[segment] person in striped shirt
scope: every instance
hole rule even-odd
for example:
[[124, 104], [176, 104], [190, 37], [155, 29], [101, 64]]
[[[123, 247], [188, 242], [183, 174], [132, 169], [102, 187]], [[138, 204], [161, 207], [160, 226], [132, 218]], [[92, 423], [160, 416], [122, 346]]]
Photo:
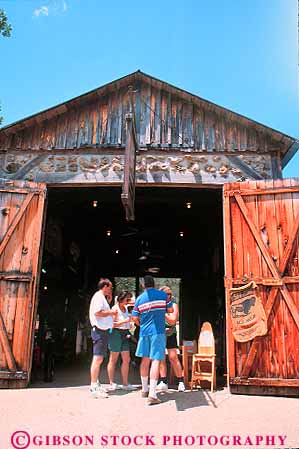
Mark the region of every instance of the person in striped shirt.
[[[135, 324], [140, 325], [140, 334], [135, 356], [142, 357], [140, 368], [140, 372], [142, 387], [142, 396], [148, 398], [148, 405], [153, 405], [162, 402], [158, 399], [156, 389], [159, 376], [160, 361], [164, 359], [165, 355], [166, 338], [165, 329], [165, 313], [173, 313], [173, 307], [171, 299], [165, 292], [155, 288], [154, 278], [150, 275], [144, 276], [144, 291], [136, 300], [132, 314]], [[148, 386], [148, 375], [150, 378], [150, 383]]]

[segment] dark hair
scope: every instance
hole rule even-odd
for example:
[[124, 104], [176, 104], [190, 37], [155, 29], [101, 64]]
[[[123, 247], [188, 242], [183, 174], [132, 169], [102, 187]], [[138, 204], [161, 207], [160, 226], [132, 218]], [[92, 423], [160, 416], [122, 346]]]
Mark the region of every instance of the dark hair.
[[112, 284], [110, 280], [106, 278], [101, 278], [99, 282], [98, 283], [98, 289], [101, 290], [102, 288], [108, 286], [106, 287], [112, 286]]
[[147, 288], [153, 287], [155, 286], [155, 282], [153, 277], [150, 275], [145, 275], [144, 278], [144, 287]]
[[124, 300], [128, 298], [132, 298], [132, 293], [126, 290], [122, 291], [118, 296], [117, 299], [118, 303], [120, 303], [124, 301]]

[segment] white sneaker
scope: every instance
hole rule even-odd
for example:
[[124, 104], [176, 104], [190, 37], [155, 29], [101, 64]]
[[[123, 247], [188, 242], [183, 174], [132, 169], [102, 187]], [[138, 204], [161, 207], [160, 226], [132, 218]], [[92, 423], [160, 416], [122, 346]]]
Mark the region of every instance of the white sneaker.
[[102, 387], [98, 385], [99, 386], [94, 387], [90, 387], [90, 392], [93, 398], [107, 398], [109, 397], [106, 391]]
[[168, 389], [168, 384], [167, 384], [162, 381], [157, 385], [157, 390], [163, 391], [167, 391]]
[[122, 390], [129, 391], [137, 390], [136, 389], [136, 387], [130, 384], [126, 385], [123, 385], [121, 386]]
[[106, 387], [106, 392], [109, 391], [114, 391], [121, 388], [120, 387], [118, 384], [114, 383], [111, 384]]
[[185, 386], [183, 382], [179, 382], [178, 387], [178, 391], [180, 392], [184, 392], [186, 390]]

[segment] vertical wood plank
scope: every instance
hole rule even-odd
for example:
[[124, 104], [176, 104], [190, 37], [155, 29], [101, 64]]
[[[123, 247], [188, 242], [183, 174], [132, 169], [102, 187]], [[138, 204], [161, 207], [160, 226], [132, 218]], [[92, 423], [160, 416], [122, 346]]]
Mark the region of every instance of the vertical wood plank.
[[118, 106], [117, 115], [118, 113], [117, 122], [117, 138], [116, 140], [119, 146], [122, 142], [122, 127], [123, 123], [122, 123], [124, 119], [123, 114], [122, 105], [123, 107], [123, 91], [120, 90], [118, 96]]
[[162, 127], [161, 120], [161, 91], [162, 90], [158, 89], [156, 94], [155, 109], [154, 128], [154, 143], [157, 144], [161, 144], [161, 125]]
[[149, 143], [151, 144], [155, 144], [158, 142], [155, 142], [155, 109], [156, 105], [157, 89], [155, 89], [152, 85], [151, 88], [150, 107], [150, 126], [149, 133], [150, 131], [149, 140], [150, 138]]
[[171, 143], [171, 109], [172, 95], [169, 93], [168, 92], [167, 99], [167, 113], [166, 117], [167, 125], [167, 133], [166, 142], [169, 146]]
[[226, 306], [226, 331], [227, 353], [227, 375], [228, 385], [230, 377], [235, 377], [235, 344], [231, 330], [232, 326], [230, 312], [230, 304], [229, 289], [232, 288], [233, 266], [233, 256], [232, 233], [232, 220], [231, 197], [225, 195], [225, 193], [229, 191], [229, 187], [223, 186], [223, 212], [224, 234], [224, 248], [225, 270], [225, 277], [226, 279], [225, 284]]
[[107, 135], [107, 131], [108, 113], [108, 104], [106, 103], [104, 104], [102, 104], [101, 111], [102, 109], [101, 123], [101, 127], [100, 143], [103, 144], [108, 142]]
[[107, 121], [106, 136], [105, 143], [110, 144], [111, 142], [111, 131], [112, 113], [112, 106], [113, 96], [111, 93], [108, 97], [108, 102], [107, 117]]
[[146, 89], [146, 105], [144, 113], [145, 121], [144, 143], [146, 144], [150, 144], [151, 142], [151, 87], [149, 84]]

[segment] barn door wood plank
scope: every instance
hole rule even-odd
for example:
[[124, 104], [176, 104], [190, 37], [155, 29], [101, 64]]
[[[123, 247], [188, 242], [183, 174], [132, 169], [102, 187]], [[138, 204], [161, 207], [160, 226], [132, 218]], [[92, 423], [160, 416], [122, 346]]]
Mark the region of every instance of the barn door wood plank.
[[[244, 231], [243, 236], [244, 248], [246, 248], [246, 251], [244, 251], [244, 268], [246, 276], [251, 279], [257, 276], [261, 273], [262, 261], [261, 263], [262, 258], [261, 253], [258, 249], [258, 246], [255, 239], [252, 234], [248, 231], [248, 227], [244, 224]], [[254, 193], [252, 193], [252, 196], [249, 196], [244, 199], [246, 206], [250, 213], [254, 217], [258, 217], [258, 207]], [[242, 183], [244, 188], [248, 188], [247, 185], [256, 186], [256, 181]]]
[[[271, 331], [273, 346], [272, 365], [273, 373], [272, 377], [279, 377], [288, 378], [288, 352], [287, 348], [289, 335], [290, 332], [297, 332], [296, 325], [290, 315], [288, 307], [280, 291], [278, 297], [273, 309], [269, 322], [269, 328]], [[274, 224], [277, 229], [277, 240], [280, 253], [279, 270], [283, 276], [287, 269], [288, 251], [287, 247], [290, 242], [291, 235], [294, 222], [294, 217], [292, 205], [292, 197], [291, 193], [279, 194], [275, 193], [275, 207], [278, 221]], [[290, 187], [288, 180], [274, 180], [274, 189], [284, 187]], [[273, 317], [273, 324], [270, 324], [272, 315]], [[287, 255], [287, 259], [284, 263], [284, 259]]]
[[[6, 357], [3, 349], [0, 342], [0, 370], [2, 370], [6, 368], [8, 368]], [[4, 298], [6, 293], [6, 283], [2, 281], [2, 283], [0, 280], [0, 298]], [[1, 303], [1, 307], [0, 311], [4, 314], [3, 310], [4, 310]]]
[[284, 285], [280, 287], [281, 294], [282, 294], [288, 307], [293, 318], [297, 326], [297, 327], [299, 331], [299, 313], [297, 308], [292, 297], [291, 296], [286, 286]]
[[[293, 318], [299, 330], [299, 314], [295, 304], [286, 286], [283, 284], [277, 289], [272, 288], [269, 297], [265, 306], [265, 311], [268, 323], [268, 329], [269, 327], [269, 317], [275, 302], [278, 291], [280, 291], [283, 296]], [[299, 212], [298, 212], [289, 238], [288, 243], [285, 249], [280, 263], [277, 271], [276, 276], [280, 277], [278, 270], [282, 273], [285, 271], [289, 258], [290, 257], [298, 229], [299, 223]], [[242, 371], [242, 376], [247, 377], [249, 374], [250, 369], [253, 363], [257, 353], [258, 344], [260, 340], [258, 337], [252, 343], [247, 359]]]
[[[288, 337], [286, 340], [286, 345], [288, 365], [287, 367], [288, 373], [288, 378], [299, 378], [299, 351], [294, 351], [294, 348], [299, 348], [299, 332], [296, 332], [296, 329], [291, 325], [290, 320], [286, 320], [286, 332]], [[289, 260], [290, 270], [290, 276], [295, 280], [296, 278], [297, 282], [290, 285], [288, 287], [297, 306], [297, 309], [299, 309], [299, 278], [298, 280], [299, 268], [298, 264], [299, 262], [299, 230], [294, 240], [294, 246]], [[295, 218], [299, 213], [299, 188], [296, 193], [292, 193], [292, 201], [293, 211]], [[290, 186], [298, 185], [298, 180], [294, 179], [290, 179]]]
[[[248, 377], [250, 369], [254, 361], [257, 351], [257, 346], [259, 342], [259, 338], [257, 337], [253, 341], [245, 364], [242, 371], [242, 377]], [[279, 290], [278, 287], [272, 287], [271, 291], [266, 304], [264, 308], [265, 308], [265, 313], [268, 322], [271, 311], [274, 305], [277, 294]], [[286, 294], [287, 300], [286, 302], [292, 314], [295, 313], [296, 319], [294, 318], [298, 328], [298, 321], [299, 315], [295, 305], [291, 297], [291, 302], [289, 296], [289, 294]], [[285, 271], [288, 262], [288, 258], [286, 258], [286, 252], [290, 250], [287, 247], [282, 259], [279, 269], [282, 273]], [[282, 287], [288, 292], [287, 288], [284, 286]]]
[[[242, 249], [239, 256], [243, 258], [243, 279], [247, 280], [252, 277], [251, 267], [255, 264], [251, 259], [256, 253], [256, 242], [252, 234], [248, 229], [248, 227], [244, 221], [242, 215], [241, 211], [239, 211], [240, 215], [239, 218], [241, 231], [242, 245]], [[236, 354], [236, 360], [238, 360], [238, 367], [237, 371], [239, 375], [246, 360], [251, 343], [250, 341], [241, 343], [239, 342], [236, 343], [236, 349], [239, 351]], [[241, 182], [240, 188], [241, 194], [243, 189], [249, 188], [250, 182]], [[246, 207], [250, 211], [252, 204], [252, 197], [248, 197], [244, 200], [247, 201]], [[236, 207], [238, 208], [237, 202]], [[255, 259], [255, 263], [257, 262]]]
[[43, 194], [35, 195], [35, 196], [27, 207], [24, 217], [24, 221], [26, 224], [26, 231], [23, 236], [21, 257], [20, 258], [20, 272], [32, 272], [32, 282], [25, 284], [21, 284], [19, 290], [19, 299], [20, 299], [16, 316], [18, 316], [18, 320], [16, 320], [16, 337], [19, 334], [27, 337], [26, 338], [14, 338], [14, 350], [18, 361], [19, 359], [24, 370], [28, 372], [30, 362], [29, 360], [28, 353], [31, 339], [32, 315], [33, 302], [35, 298], [33, 294], [33, 286], [36, 275], [36, 271], [37, 260], [39, 253], [35, 240], [40, 238], [40, 234], [39, 229], [37, 229], [36, 221], [39, 222], [39, 216], [38, 202], [40, 198], [43, 198]]
[[280, 277], [279, 272], [278, 274], [277, 268], [269, 254], [267, 248], [259, 234], [256, 227], [254, 223], [249, 215], [249, 212], [240, 194], [236, 193], [235, 196], [237, 202], [249, 227], [257, 242], [261, 251], [274, 278], [279, 279]]
[[[296, 187], [291, 187], [285, 186], [280, 188], [278, 187], [274, 187], [274, 189], [270, 188], [261, 188], [261, 183], [268, 184], [269, 180], [265, 181], [258, 181], [260, 187], [256, 190], [250, 189], [246, 190], [242, 190], [242, 197], [249, 195], [256, 195], [263, 196], [269, 194], [277, 194], [294, 193], [298, 192], [298, 182], [295, 180], [297, 183]], [[237, 191], [231, 190], [229, 191], [225, 194], [229, 196], [233, 196], [237, 193], [235, 192], [240, 190], [239, 186], [236, 190]], [[285, 181], [284, 179], [283, 182]]]
[[0, 255], [1, 255], [9, 240], [19, 222], [23, 215], [27, 207], [32, 199], [34, 195], [34, 193], [29, 193], [19, 210], [12, 221], [9, 227], [5, 236], [0, 245]]
[[[287, 287], [284, 285], [277, 287], [272, 287], [271, 291], [266, 304], [264, 308], [265, 308], [265, 312], [267, 321], [267, 326], [269, 329], [269, 320], [270, 314], [273, 308], [278, 291], [281, 292], [299, 330], [299, 314], [294, 302], [289, 293]], [[258, 344], [261, 338], [257, 336], [253, 341], [246, 361], [241, 374], [242, 377], [248, 377], [250, 369], [254, 361], [257, 351]]]
[[229, 382], [229, 378], [235, 376], [235, 362], [234, 358], [235, 350], [235, 342], [231, 334], [229, 331], [232, 327], [230, 310], [229, 305], [229, 290], [232, 286], [232, 251], [231, 228], [231, 204], [230, 197], [225, 195], [226, 190], [226, 186], [224, 184], [224, 195], [223, 199], [224, 209], [224, 224], [225, 236], [224, 240], [225, 262], [226, 260], [225, 269], [225, 277], [226, 275], [225, 283], [226, 305], [226, 317], [227, 321], [226, 330], [227, 352], [227, 358], [228, 374], [227, 379]]
[[[34, 330], [34, 315], [36, 311], [36, 298], [40, 249], [40, 240], [44, 209], [44, 202], [46, 191], [46, 185], [19, 181], [15, 181], [1, 186], [0, 196], [2, 211], [7, 207], [7, 213], [1, 215], [0, 273], [0, 387], [24, 387], [29, 380]], [[23, 373], [21, 380], [19, 371]]]
[[[20, 262], [22, 258], [24, 248], [23, 244], [26, 233], [26, 224], [25, 226], [26, 218], [27, 210], [26, 210], [16, 226], [11, 237], [1, 255], [0, 256], [4, 263], [4, 267], [6, 272], [8, 271], [8, 267], [11, 272], [20, 273]], [[12, 213], [10, 216], [10, 223], [12, 222], [16, 214], [19, 210], [21, 205], [26, 197], [26, 196], [18, 194], [13, 193], [10, 204]]]
[[235, 278], [242, 279], [244, 274], [243, 257], [243, 242], [242, 235], [243, 237], [242, 222], [242, 215], [239, 207], [236, 201], [231, 201], [230, 204], [231, 215], [232, 231], [232, 256], [234, 261], [233, 268], [233, 277]]
[[[3, 299], [6, 295], [6, 300], [7, 308], [5, 314], [3, 312], [3, 316], [5, 316], [5, 322], [6, 330], [9, 338], [12, 342], [14, 332], [15, 316], [17, 301], [18, 295], [19, 283], [13, 282], [4, 282], [4, 292]], [[2, 308], [2, 312], [5, 310]]]
[[[281, 263], [282, 266], [286, 267], [288, 260], [289, 260], [297, 238], [298, 238], [299, 220], [299, 212], [298, 212], [292, 229], [290, 234], [286, 248]], [[282, 271], [280, 267], [280, 271], [283, 273], [285, 270], [285, 267], [283, 271]]]
[[6, 329], [2, 315], [0, 310], [0, 340], [3, 350], [5, 354], [8, 366], [10, 370], [16, 371], [17, 369], [16, 363], [13, 355], [6, 330]]
[[[279, 337], [282, 329], [283, 317], [281, 309], [281, 301], [277, 300], [277, 296], [271, 308], [269, 319], [267, 319], [268, 337], [262, 338], [258, 346], [258, 350], [254, 365], [252, 367], [252, 371], [255, 372], [257, 377], [262, 376], [269, 378], [273, 375], [273, 371], [276, 363], [271, 363], [271, 359], [277, 359], [277, 353], [271, 358], [271, 340], [282, 340]], [[278, 271], [279, 257], [278, 235], [276, 211], [274, 194], [272, 192], [262, 197], [260, 203], [262, 203], [265, 210], [265, 227], [264, 232], [261, 236], [265, 245], [267, 253], [272, 261], [276, 271]], [[278, 354], [280, 357], [280, 366], [285, 366], [286, 360], [283, 348]], [[269, 180], [267, 181], [263, 181], [263, 188], [269, 188], [274, 189], [274, 180]], [[261, 295], [263, 295], [263, 304], [265, 304], [268, 296], [267, 288], [261, 288]], [[280, 274], [277, 272], [277, 278], [280, 278]], [[260, 229], [258, 225], [256, 229]]]
[[[10, 225], [10, 221], [11, 205], [12, 194], [7, 192], [1, 192], [0, 195], [1, 212], [0, 213], [0, 242], [4, 238]], [[0, 258], [0, 268], [1, 272], [3, 271], [4, 267], [4, 257]]]
[[26, 310], [28, 306], [29, 299], [27, 294], [29, 289], [28, 288], [28, 283], [24, 284], [19, 284], [17, 291], [17, 298], [15, 314], [14, 321], [14, 330], [12, 346], [13, 353], [16, 361], [18, 365], [24, 369], [24, 363], [25, 357], [23, 349], [25, 344], [27, 344], [27, 335], [25, 332], [26, 323], [25, 322], [25, 318]]
[[[248, 232], [248, 228], [244, 222], [243, 227], [243, 246], [246, 250], [243, 255], [244, 263], [244, 278], [252, 279], [257, 276], [261, 273], [261, 261], [262, 257], [258, 247], [257, 243], [252, 234]], [[252, 216], [257, 217], [257, 223], [258, 221], [258, 208], [255, 196], [253, 192], [252, 196], [249, 196], [244, 199], [247, 208]], [[252, 181], [248, 182], [242, 182], [242, 192], [243, 188], [247, 189], [249, 185], [254, 186], [256, 185], [256, 181]]]
[[[242, 370], [241, 377], [248, 377], [251, 368], [254, 362], [258, 350], [258, 346], [260, 342], [262, 337], [255, 337], [255, 338], [252, 343], [245, 363]], [[273, 308], [277, 295], [278, 291], [278, 287], [272, 287], [270, 294], [266, 303], [265, 308], [264, 306], [267, 322], [267, 326], [269, 329], [269, 320], [270, 314]]]
[[[27, 319], [28, 325], [28, 341], [29, 343], [25, 349], [24, 353], [26, 358], [24, 364], [26, 370], [30, 373], [34, 338], [34, 326], [37, 310], [37, 303], [36, 299], [38, 286], [38, 267], [41, 260], [40, 253], [42, 249], [41, 240], [43, 222], [44, 210], [44, 193], [41, 193], [36, 199], [36, 208], [37, 212], [36, 217], [38, 224], [33, 231], [31, 260], [30, 264], [33, 270], [33, 282], [29, 284], [30, 294], [29, 292], [30, 301], [28, 309], [28, 315]], [[25, 269], [28, 267], [24, 267]]]
[[[293, 262], [292, 271], [291, 275], [296, 276], [298, 276], [299, 274], [299, 231], [295, 239], [295, 250], [293, 255], [294, 257]], [[299, 216], [299, 190], [298, 188], [297, 192], [292, 193], [292, 202], [294, 214], [295, 216]], [[291, 179], [290, 182], [291, 185], [298, 185], [298, 180], [294, 179]], [[297, 299], [299, 300], [299, 298], [297, 295]], [[298, 293], [298, 290], [295, 292]]]
[[[267, 243], [268, 238], [267, 237], [266, 209], [265, 204], [265, 200], [264, 202], [265, 195], [261, 199], [257, 197], [257, 205], [258, 213], [256, 217], [256, 226], [263, 240]], [[257, 250], [261, 257], [261, 270], [260, 275], [261, 273], [262, 278], [271, 278], [271, 273], [268, 266], [267, 262], [263, 256], [262, 252], [259, 247], [258, 242], [256, 242], [257, 246]], [[258, 181], [257, 184], [257, 192], [262, 190], [264, 191], [267, 185], [266, 185], [265, 181]], [[242, 199], [246, 198], [245, 197], [242, 190]]]

